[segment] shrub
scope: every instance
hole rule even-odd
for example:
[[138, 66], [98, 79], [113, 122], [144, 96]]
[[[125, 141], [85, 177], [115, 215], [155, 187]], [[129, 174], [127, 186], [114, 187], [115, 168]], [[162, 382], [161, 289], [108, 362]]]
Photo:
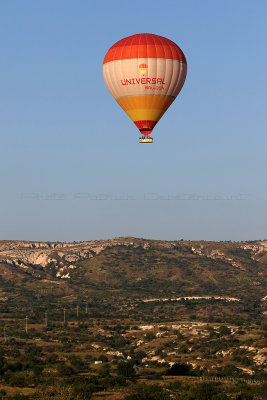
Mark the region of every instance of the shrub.
[[170, 395], [168, 393], [165, 389], [158, 385], [147, 385], [141, 384], [143, 385], [136, 385], [132, 390], [132, 394], [129, 394], [131, 395], [125, 397], [125, 400], [168, 400], [170, 399]]
[[166, 375], [173, 376], [181, 376], [192, 375], [192, 366], [187, 364], [184, 364], [177, 363], [173, 364], [171, 368], [170, 368], [166, 371]]
[[64, 364], [59, 364], [57, 371], [60, 377], [61, 376], [71, 376], [74, 372], [73, 368], [71, 366]]
[[196, 385], [190, 388], [188, 395], [188, 400], [227, 400], [228, 398], [218, 387], [216, 384], [212, 383], [208, 383], [204, 382]]
[[219, 330], [220, 334], [224, 336], [232, 334], [231, 333], [231, 329], [223, 325], [221, 325]]
[[94, 385], [90, 384], [78, 383], [73, 386], [72, 391], [73, 396], [76, 396], [73, 398], [76, 398], [80, 400], [87, 400], [91, 399], [94, 388]]
[[118, 374], [125, 377], [131, 377], [136, 375], [135, 370], [133, 365], [133, 361], [122, 361], [118, 363], [117, 370], [118, 370]]

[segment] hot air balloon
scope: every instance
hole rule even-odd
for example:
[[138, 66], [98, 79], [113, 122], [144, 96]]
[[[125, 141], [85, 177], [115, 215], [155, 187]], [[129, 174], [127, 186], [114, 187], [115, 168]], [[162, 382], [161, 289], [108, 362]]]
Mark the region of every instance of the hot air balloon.
[[187, 67], [186, 59], [181, 49], [172, 41], [164, 37], [155, 34], [141, 33], [124, 38], [114, 44], [108, 51], [105, 56], [103, 63], [103, 74], [105, 82], [111, 94], [135, 124], [143, 136], [139, 140], [140, 143], [152, 143], [153, 139], [149, 136], [157, 123], [178, 95], [182, 88], [186, 77]]

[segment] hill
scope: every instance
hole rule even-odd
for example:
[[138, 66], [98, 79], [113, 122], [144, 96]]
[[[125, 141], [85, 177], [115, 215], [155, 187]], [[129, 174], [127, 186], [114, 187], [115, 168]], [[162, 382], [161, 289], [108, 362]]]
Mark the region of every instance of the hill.
[[65, 399], [129, 399], [128, 395], [139, 396], [139, 389], [148, 392], [155, 390], [155, 398], [173, 398], [184, 398], [195, 390], [201, 390], [202, 386], [225, 394], [224, 399], [239, 399], [241, 395], [249, 395], [251, 399], [260, 398], [265, 365], [263, 323], [264, 307], [266, 303], [266, 257], [267, 241], [238, 242], [174, 241], [162, 241], [132, 238], [116, 239], [75, 243], [12, 241], [0, 241], [0, 367], [0, 394], [4, 400], [16, 393], [30, 399], [50, 398]]
[[164, 241], [130, 238], [119, 238], [117, 239], [74, 243], [14, 241], [0, 241], [0, 259], [1, 267], [0, 272], [2, 279], [7, 280], [12, 276], [12, 281], [16, 275], [18, 282], [30, 276], [40, 282], [50, 280], [56, 283], [67, 281], [71, 284], [101, 288], [118, 289], [143, 296], [158, 294], [163, 296], [218, 295], [259, 299], [265, 295], [264, 291], [266, 274], [267, 256], [267, 241], [242, 242], [171, 241]]
[[[233, 312], [254, 315], [257, 319], [262, 315], [266, 286], [267, 241], [237, 242], [169, 241], [149, 240], [128, 237], [115, 239], [75, 243], [14, 241], [0, 241], [0, 296], [3, 302], [13, 307], [19, 304], [27, 306], [31, 298], [31, 306], [40, 301], [44, 304], [52, 300], [48, 297], [52, 294], [53, 303], [92, 302], [114, 299], [113, 305], [134, 300], [142, 303], [148, 307], [156, 307], [164, 302], [171, 303], [170, 308], [178, 302], [184, 305], [186, 299], [193, 303], [219, 303], [229, 315]], [[213, 314], [206, 307], [206, 314]], [[199, 307], [192, 312], [200, 312]]]

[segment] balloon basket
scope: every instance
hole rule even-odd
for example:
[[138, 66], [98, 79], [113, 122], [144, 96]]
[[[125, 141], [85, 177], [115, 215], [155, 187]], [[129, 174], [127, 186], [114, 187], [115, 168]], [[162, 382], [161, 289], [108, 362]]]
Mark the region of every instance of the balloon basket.
[[139, 143], [153, 143], [153, 138], [151, 137], [144, 136], [139, 138]]

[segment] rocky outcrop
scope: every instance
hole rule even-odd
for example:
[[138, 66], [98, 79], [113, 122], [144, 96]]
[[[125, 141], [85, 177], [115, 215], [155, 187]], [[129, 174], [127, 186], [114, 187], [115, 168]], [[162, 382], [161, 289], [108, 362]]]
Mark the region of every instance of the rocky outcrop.
[[70, 279], [70, 270], [76, 268], [75, 263], [97, 255], [107, 248], [118, 245], [131, 246], [143, 246], [144, 248], [148, 248], [149, 244], [141, 239], [123, 238], [118, 238], [118, 239], [84, 242], [63, 243], [57, 242], [38, 242], [16, 241], [0, 241], [0, 262], [30, 271], [32, 269], [41, 269], [45, 270], [48, 267], [52, 267], [57, 270], [56, 277], [64, 279]]
[[214, 245], [206, 244], [206, 245], [202, 243], [191, 247], [192, 253], [202, 257], [206, 257], [212, 259], [217, 259], [222, 260], [226, 262], [234, 267], [242, 270], [246, 270], [245, 266], [239, 261], [238, 256], [233, 256], [233, 253], [242, 250], [247, 252], [252, 260], [259, 261], [264, 263], [267, 252], [267, 241], [259, 241], [255, 242], [236, 242], [238, 243], [224, 242], [222, 245], [219, 241], [218, 245], [219, 249], [214, 249]]
[[0, 262], [26, 270], [29, 272], [39, 269], [45, 270], [49, 267], [56, 269], [55, 277], [69, 279], [71, 276], [71, 270], [76, 268], [75, 263], [97, 255], [106, 249], [110, 247], [121, 245], [135, 248], [140, 247], [147, 251], [154, 247], [161, 249], [178, 249], [184, 252], [189, 252], [199, 257], [205, 257], [216, 260], [217, 259], [222, 260], [239, 269], [246, 269], [237, 256], [233, 256], [234, 252], [242, 251], [247, 252], [251, 260], [261, 262], [265, 262], [267, 251], [267, 241], [247, 242], [217, 242], [195, 241], [165, 241], [141, 239], [128, 237], [105, 240], [66, 243], [62, 242], [11, 241], [0, 241]]

